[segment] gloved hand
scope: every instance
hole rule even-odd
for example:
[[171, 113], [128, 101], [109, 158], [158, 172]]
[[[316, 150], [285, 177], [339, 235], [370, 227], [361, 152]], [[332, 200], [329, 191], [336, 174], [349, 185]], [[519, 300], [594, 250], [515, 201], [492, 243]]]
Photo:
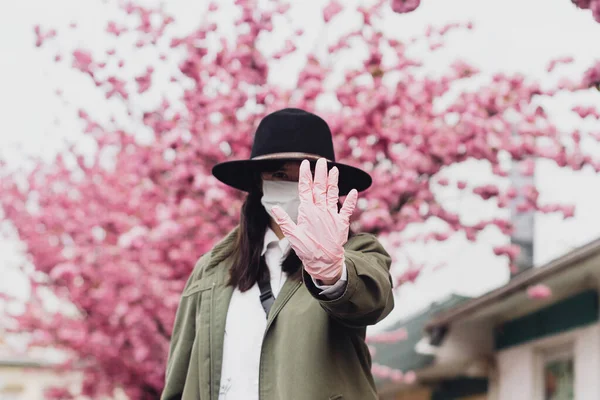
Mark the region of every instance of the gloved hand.
[[344, 251], [343, 246], [348, 239], [349, 225], [349, 219], [355, 208], [358, 196], [358, 192], [354, 189], [348, 194], [340, 211], [337, 208], [339, 193], [338, 185], [339, 173], [338, 167], [333, 167], [328, 175], [326, 159], [319, 159], [316, 164], [314, 182], [311, 174], [309, 161], [305, 160], [301, 163], [299, 174], [299, 191], [300, 203], [297, 224], [294, 223], [284, 210], [276, 206], [271, 209], [277, 223], [302, 262], [306, 271], [314, 278], [327, 283], [339, 279], [344, 261]]

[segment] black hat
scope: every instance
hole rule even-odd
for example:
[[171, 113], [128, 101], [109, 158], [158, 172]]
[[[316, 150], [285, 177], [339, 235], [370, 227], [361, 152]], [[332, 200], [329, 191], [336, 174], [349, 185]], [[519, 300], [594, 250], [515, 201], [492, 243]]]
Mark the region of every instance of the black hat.
[[361, 169], [344, 164], [335, 162], [335, 157], [331, 131], [326, 122], [318, 116], [300, 109], [288, 108], [271, 113], [262, 119], [255, 133], [250, 159], [223, 162], [214, 166], [211, 173], [223, 183], [246, 192], [251, 191], [255, 183], [257, 173], [265, 170], [266, 166], [276, 161], [299, 161], [307, 159], [313, 163], [320, 158], [326, 158], [329, 169], [336, 165], [339, 171], [339, 191], [341, 196], [346, 195], [353, 187], [360, 192], [368, 188], [372, 182], [370, 175]]

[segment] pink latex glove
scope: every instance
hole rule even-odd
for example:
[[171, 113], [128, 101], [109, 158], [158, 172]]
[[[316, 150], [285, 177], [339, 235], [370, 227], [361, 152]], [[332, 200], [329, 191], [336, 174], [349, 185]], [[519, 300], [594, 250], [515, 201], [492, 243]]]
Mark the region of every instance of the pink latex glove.
[[358, 196], [358, 192], [354, 189], [348, 194], [340, 211], [337, 208], [339, 193], [338, 185], [339, 171], [336, 167], [332, 168], [328, 175], [326, 159], [319, 159], [316, 164], [314, 182], [312, 176], [309, 162], [305, 159], [301, 164], [299, 174], [299, 191], [300, 203], [297, 224], [293, 222], [284, 210], [276, 206], [271, 209], [277, 223], [302, 262], [306, 271], [314, 278], [326, 282], [336, 281], [341, 276], [344, 259], [344, 252], [343, 245], [347, 242], [349, 229], [349, 219], [355, 208]]

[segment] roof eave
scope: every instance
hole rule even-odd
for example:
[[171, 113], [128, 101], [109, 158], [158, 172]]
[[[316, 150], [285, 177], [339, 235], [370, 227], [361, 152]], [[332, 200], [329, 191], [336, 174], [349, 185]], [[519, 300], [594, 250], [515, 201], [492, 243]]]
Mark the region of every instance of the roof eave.
[[596, 255], [600, 254], [600, 238], [580, 247], [540, 267], [531, 269], [516, 276], [507, 284], [482, 296], [466, 302], [454, 308], [433, 317], [425, 326], [425, 331], [430, 332], [435, 329], [448, 325], [454, 321], [470, 315], [515, 294], [527, 289], [531, 285], [541, 282], [549, 278], [562, 272], [568, 268], [580, 263]]

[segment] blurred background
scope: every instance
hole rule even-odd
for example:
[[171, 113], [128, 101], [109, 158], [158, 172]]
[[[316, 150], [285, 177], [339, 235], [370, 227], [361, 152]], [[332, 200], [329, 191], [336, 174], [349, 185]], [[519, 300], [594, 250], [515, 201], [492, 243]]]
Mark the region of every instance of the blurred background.
[[267, 113], [291, 105], [321, 114], [333, 128], [337, 159], [369, 170], [375, 185], [362, 197], [352, 227], [377, 234], [394, 258], [396, 308], [388, 318], [370, 330], [373, 370], [382, 399], [600, 399], [600, 328], [598, 322], [600, 151], [600, 1], [557, 0], [503, 1], [448, 0], [402, 1], [226, 1], [222, 2], [186, 1], [25, 0], [0, 3], [0, 103], [4, 126], [0, 134], [0, 293], [0, 399], [93, 398], [159, 399], [171, 330], [179, 296], [196, 260], [237, 224], [241, 195], [214, 180], [209, 171], [216, 162], [248, 156], [256, 123]]

